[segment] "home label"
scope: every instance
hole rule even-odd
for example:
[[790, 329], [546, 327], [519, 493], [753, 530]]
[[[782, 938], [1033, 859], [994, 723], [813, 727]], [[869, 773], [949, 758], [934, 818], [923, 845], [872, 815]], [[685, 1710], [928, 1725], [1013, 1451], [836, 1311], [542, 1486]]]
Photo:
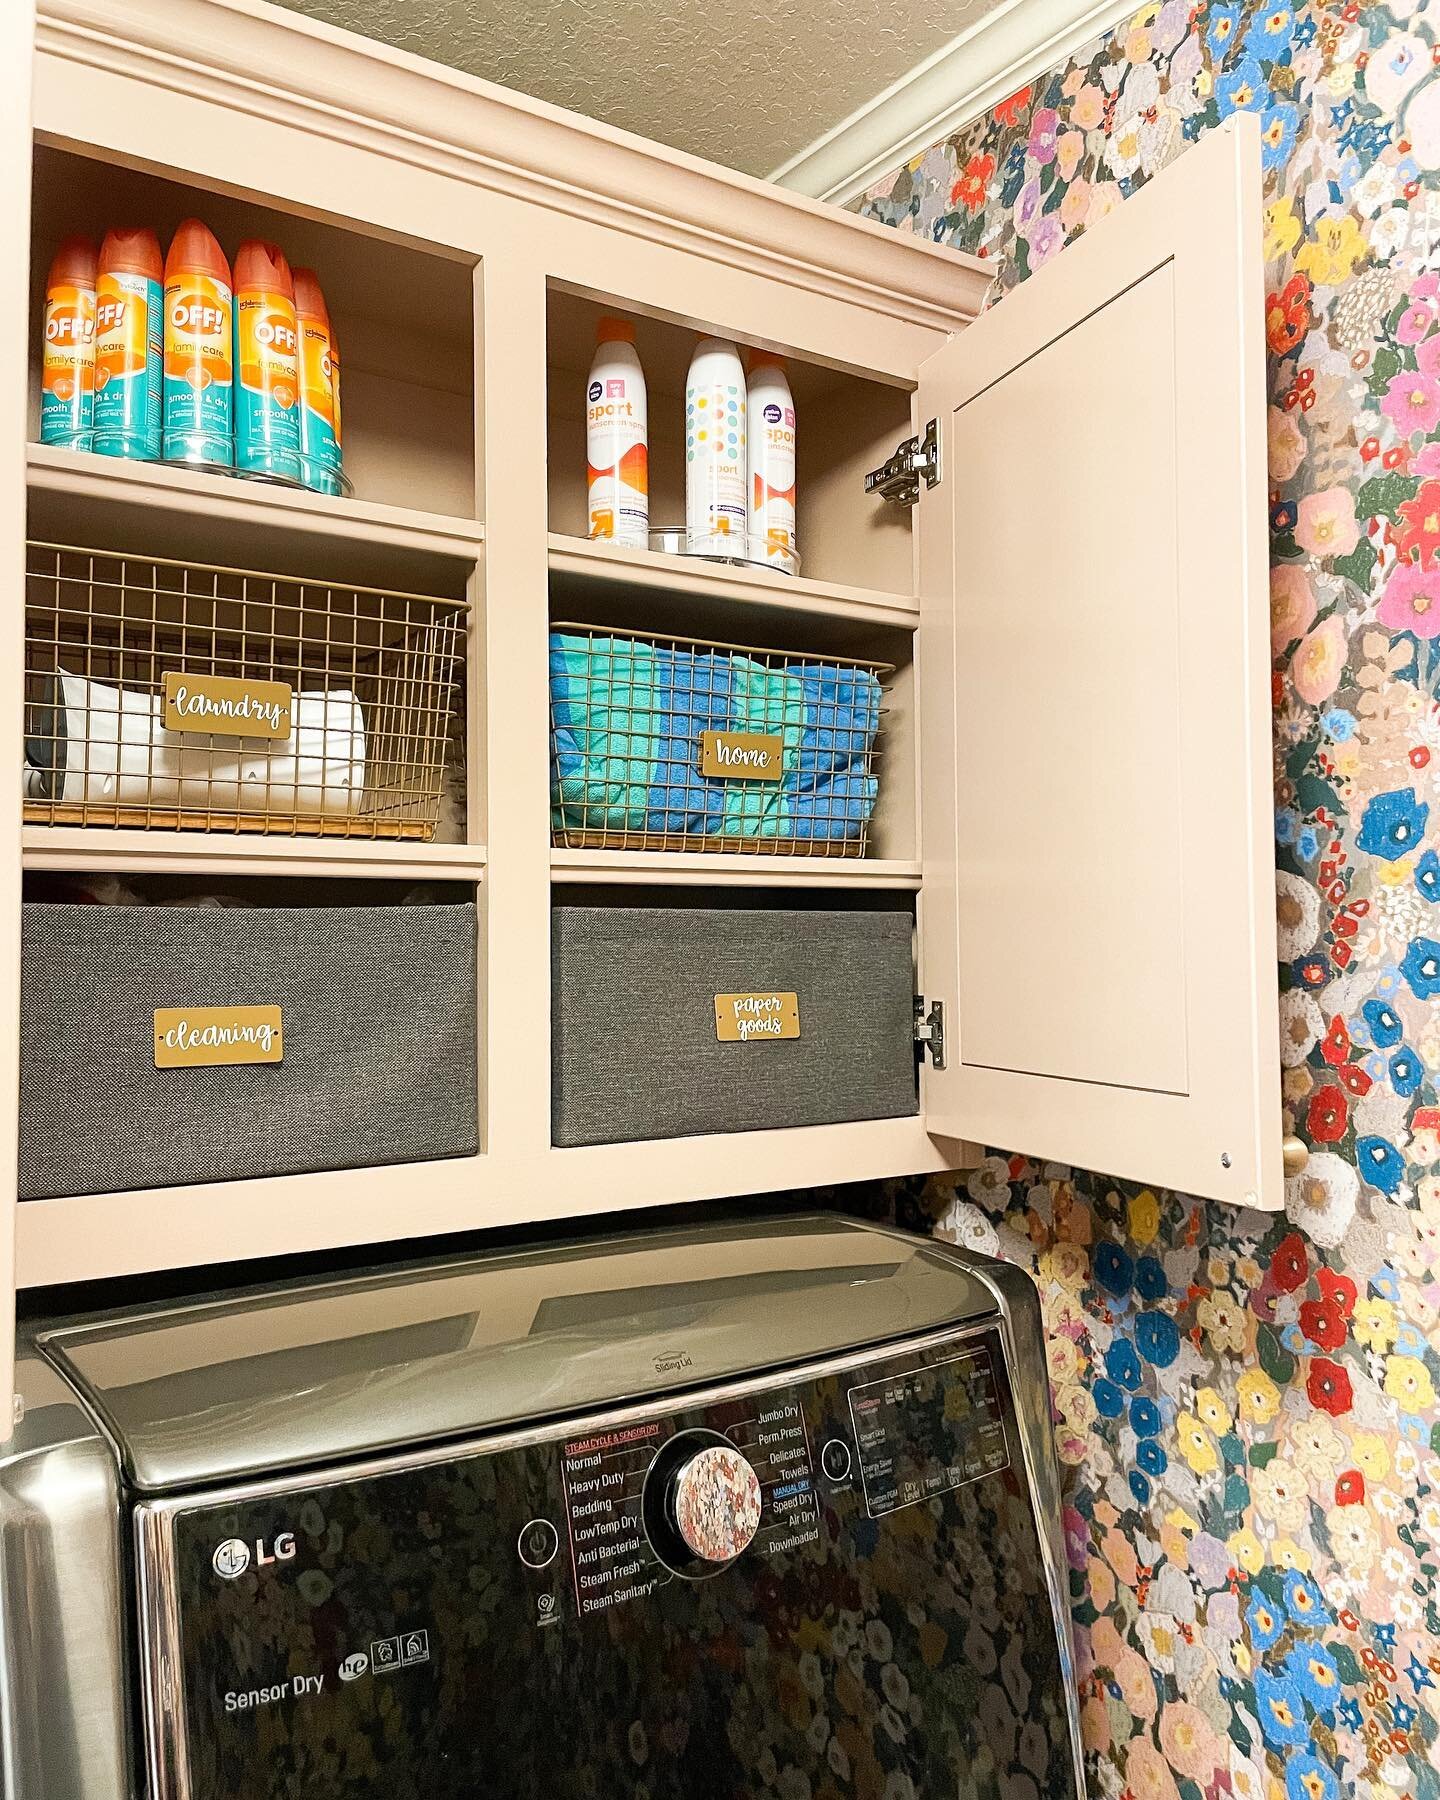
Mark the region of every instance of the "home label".
[[293, 690], [289, 684], [167, 671], [163, 676], [165, 727], [170, 730], [254, 738], [289, 739], [292, 731]]
[[744, 1042], [800, 1038], [798, 995], [793, 993], [752, 993], [716, 995], [715, 1002], [717, 1039], [721, 1042]]
[[701, 738], [701, 771], [704, 776], [732, 779], [778, 781], [783, 777], [783, 737], [779, 734], [718, 731], [703, 731]]
[[156, 1068], [219, 1066], [281, 1062], [283, 1053], [282, 1010], [279, 1006], [251, 1006], [247, 1007], [203, 1007], [156, 1009], [154, 1013], [154, 1056]]

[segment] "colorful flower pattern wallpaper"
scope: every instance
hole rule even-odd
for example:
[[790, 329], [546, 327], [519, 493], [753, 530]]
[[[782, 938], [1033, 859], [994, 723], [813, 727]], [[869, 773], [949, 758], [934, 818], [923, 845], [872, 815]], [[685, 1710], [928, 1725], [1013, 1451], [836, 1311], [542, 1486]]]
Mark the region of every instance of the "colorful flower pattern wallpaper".
[[1311, 1146], [1309, 1171], [1289, 1183], [1287, 1216], [1272, 1219], [995, 1155], [969, 1177], [898, 1192], [900, 1216], [1033, 1268], [1046, 1300], [1085, 1731], [1095, 1793], [1121, 1800], [1396, 1800], [1440, 1796], [1440, 629], [1440, 4], [1166, 4], [1142, 8], [1088, 56], [1033, 84], [876, 187], [859, 204], [867, 216], [995, 260], [1000, 294], [1041, 267], [1207, 129], [1241, 109], [1259, 116], [1264, 146], [1275, 775], [1285, 1121]]

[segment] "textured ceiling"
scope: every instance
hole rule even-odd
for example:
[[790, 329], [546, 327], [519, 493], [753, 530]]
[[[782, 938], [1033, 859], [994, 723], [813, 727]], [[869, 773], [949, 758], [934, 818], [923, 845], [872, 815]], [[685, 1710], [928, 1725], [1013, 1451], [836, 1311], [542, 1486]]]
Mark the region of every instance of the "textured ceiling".
[[995, 0], [789, 0], [736, 0], [728, 6], [707, 0], [493, 0], [288, 0], [294, 9], [701, 156], [763, 176], [853, 112], [996, 5]]

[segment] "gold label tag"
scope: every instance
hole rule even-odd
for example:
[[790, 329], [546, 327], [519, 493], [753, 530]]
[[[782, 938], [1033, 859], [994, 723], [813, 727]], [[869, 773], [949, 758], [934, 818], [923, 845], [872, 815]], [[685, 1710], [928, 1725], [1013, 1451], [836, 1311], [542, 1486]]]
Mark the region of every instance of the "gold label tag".
[[156, 1009], [154, 1013], [154, 1053], [156, 1068], [215, 1066], [281, 1062], [283, 1054], [282, 1033], [282, 1009], [278, 1006], [204, 1007]]
[[780, 780], [783, 775], [783, 737], [777, 734], [713, 731], [704, 731], [701, 738], [701, 771], [704, 776], [746, 780]]
[[291, 736], [293, 693], [290, 684], [165, 671], [163, 678], [165, 728], [175, 731], [197, 731], [215, 735], [287, 739]]
[[716, 995], [715, 1006], [717, 1039], [721, 1042], [745, 1042], [759, 1040], [798, 1039], [800, 1035], [798, 995], [793, 993], [753, 993]]

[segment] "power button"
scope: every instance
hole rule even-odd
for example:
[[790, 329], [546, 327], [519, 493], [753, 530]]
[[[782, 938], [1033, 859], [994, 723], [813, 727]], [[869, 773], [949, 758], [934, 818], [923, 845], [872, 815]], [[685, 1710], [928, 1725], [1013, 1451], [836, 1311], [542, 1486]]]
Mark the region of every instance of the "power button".
[[517, 1546], [520, 1559], [529, 1567], [537, 1570], [545, 1568], [556, 1556], [559, 1545], [559, 1538], [555, 1527], [548, 1520], [536, 1519], [528, 1523], [520, 1533]]
[[825, 1474], [832, 1482], [839, 1483], [844, 1481], [849, 1477], [851, 1470], [851, 1455], [848, 1445], [841, 1439], [831, 1439], [824, 1444], [821, 1455], [821, 1463]]

